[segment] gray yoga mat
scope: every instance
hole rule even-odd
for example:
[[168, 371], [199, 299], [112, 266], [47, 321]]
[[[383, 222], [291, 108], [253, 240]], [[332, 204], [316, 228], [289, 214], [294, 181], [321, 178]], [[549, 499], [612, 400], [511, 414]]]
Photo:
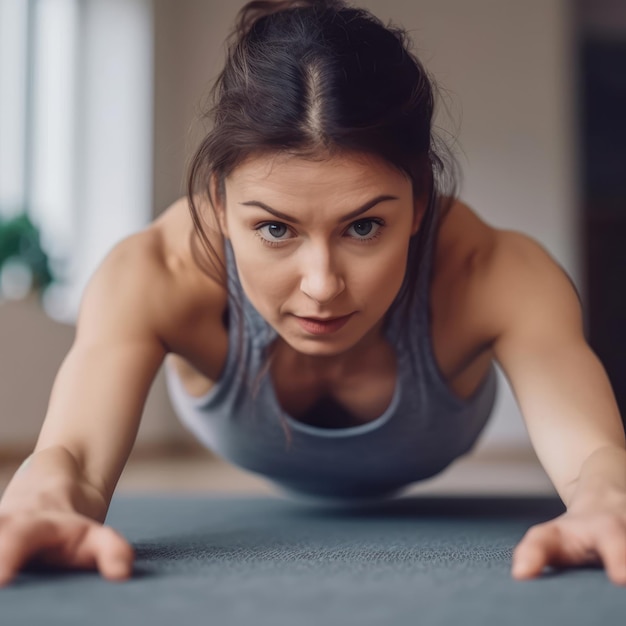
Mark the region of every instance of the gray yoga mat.
[[207, 624], [293, 626], [342, 624], [347, 626], [386, 625], [598, 625], [626, 624], [626, 589], [612, 585], [601, 568], [586, 567], [545, 573], [542, 579], [518, 583], [509, 576], [512, 550], [530, 524], [550, 519], [563, 511], [560, 501], [543, 498], [510, 498], [406, 497], [373, 506], [344, 510], [306, 505], [278, 497], [164, 496], [115, 496], [107, 521], [132, 541], [138, 555], [133, 579], [123, 583], [109, 583], [94, 573], [31, 571], [21, 574], [14, 584], [0, 591], [0, 625], [25, 625], [168, 625]]

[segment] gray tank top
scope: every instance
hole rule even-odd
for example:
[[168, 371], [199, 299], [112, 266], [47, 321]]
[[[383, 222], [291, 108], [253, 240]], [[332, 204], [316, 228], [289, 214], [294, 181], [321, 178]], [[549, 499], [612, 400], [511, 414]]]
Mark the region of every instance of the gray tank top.
[[[219, 456], [244, 469], [264, 476], [285, 492], [305, 500], [362, 502], [397, 495], [406, 486], [440, 472], [454, 460], [471, 449], [489, 418], [496, 398], [497, 377], [494, 365], [469, 399], [461, 399], [450, 389], [435, 360], [431, 341], [428, 298], [436, 228], [428, 237], [418, 281], [418, 292], [410, 322], [415, 332], [407, 333], [400, 324], [400, 310], [392, 308], [384, 333], [397, 355], [397, 377], [395, 390], [388, 407], [378, 418], [363, 424], [342, 428], [328, 428], [302, 423], [281, 410], [269, 372], [257, 377], [266, 360], [266, 350], [278, 335], [246, 298], [239, 281], [232, 249], [226, 241], [226, 259], [229, 295], [229, 344], [226, 361], [219, 381], [202, 397], [194, 397], [187, 393], [176, 373], [167, 362], [165, 370], [167, 386], [174, 409], [185, 426], [205, 445]], [[236, 293], [243, 306], [241, 319], [234, 299]], [[241, 376], [241, 366], [247, 369], [246, 377]]]

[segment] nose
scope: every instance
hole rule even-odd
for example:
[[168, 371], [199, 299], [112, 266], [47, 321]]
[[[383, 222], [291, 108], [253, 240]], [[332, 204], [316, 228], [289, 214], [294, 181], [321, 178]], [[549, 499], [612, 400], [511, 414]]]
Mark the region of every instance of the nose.
[[301, 274], [300, 288], [303, 293], [318, 304], [323, 305], [330, 303], [345, 289], [345, 283], [341, 273], [337, 271], [329, 250], [325, 249], [320, 246], [310, 252], [303, 260], [303, 268]]

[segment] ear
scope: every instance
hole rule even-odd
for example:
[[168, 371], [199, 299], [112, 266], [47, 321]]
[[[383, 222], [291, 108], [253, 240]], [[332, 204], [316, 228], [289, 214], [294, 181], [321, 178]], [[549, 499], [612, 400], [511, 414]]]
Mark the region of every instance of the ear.
[[221, 231], [224, 237], [229, 239], [226, 216], [225, 194], [219, 194], [219, 183], [216, 175], [212, 173], [210, 180], [210, 186], [211, 196], [213, 200], [213, 206], [219, 225]]

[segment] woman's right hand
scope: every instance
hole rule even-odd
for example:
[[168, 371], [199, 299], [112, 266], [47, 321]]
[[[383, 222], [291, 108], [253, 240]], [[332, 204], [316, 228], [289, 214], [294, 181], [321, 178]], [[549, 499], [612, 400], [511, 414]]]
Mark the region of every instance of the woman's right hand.
[[33, 563], [63, 569], [74, 569], [97, 570], [108, 580], [122, 580], [131, 577], [134, 558], [133, 548], [121, 535], [111, 528], [78, 513], [63, 511], [30, 511], [15, 511], [0, 515], [0, 586], [6, 585], [28, 564]]

